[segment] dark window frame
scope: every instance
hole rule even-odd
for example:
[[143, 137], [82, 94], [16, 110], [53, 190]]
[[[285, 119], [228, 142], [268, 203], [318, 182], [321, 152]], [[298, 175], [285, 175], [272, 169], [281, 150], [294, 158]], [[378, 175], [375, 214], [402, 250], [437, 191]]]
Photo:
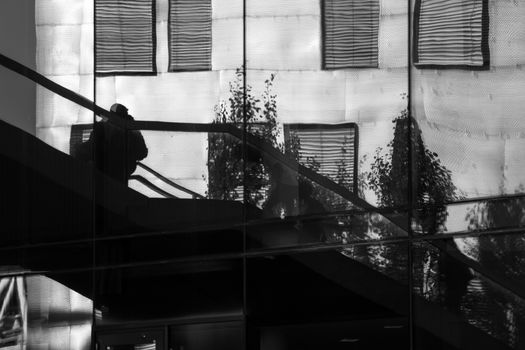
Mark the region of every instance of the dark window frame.
[[419, 63], [419, 26], [421, 11], [422, 0], [415, 0], [413, 18], [413, 39], [412, 43], [413, 47], [412, 58], [415, 67], [419, 69], [457, 69], [478, 71], [479, 70], [490, 70], [490, 53], [489, 40], [490, 18], [489, 13], [488, 0], [482, 0], [482, 14], [481, 23], [482, 27], [481, 34], [481, 52], [483, 59], [483, 64], [480, 66], [460, 64], [455, 65], [453, 64], [431, 64]]

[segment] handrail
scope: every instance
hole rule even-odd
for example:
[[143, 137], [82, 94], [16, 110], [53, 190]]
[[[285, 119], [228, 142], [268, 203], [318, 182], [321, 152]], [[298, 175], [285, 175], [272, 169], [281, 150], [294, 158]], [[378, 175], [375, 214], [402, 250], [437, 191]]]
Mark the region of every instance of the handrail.
[[125, 128], [127, 121], [119, 117], [118, 114], [109, 111], [97, 105], [92, 101], [85, 97], [49, 79], [43, 75], [20, 63], [0, 53], [0, 65], [1, 65], [17, 73], [42, 86], [56, 94], [87, 109], [91, 110], [95, 114], [102, 117], [107, 120], [109, 120], [116, 125]]
[[177, 198], [177, 197], [168, 192], [163, 190], [142, 176], [140, 175], [131, 175], [129, 179], [131, 180], [135, 180], [141, 183], [150, 189], [161, 195], [162, 195], [167, 198]]
[[176, 183], [165, 177], [161, 174], [141, 162], [137, 162], [137, 165], [147, 171], [154, 175], [161, 180], [171, 186], [183, 192], [191, 195], [193, 199], [205, 199], [205, 197], [182, 186]]
[[[143, 121], [134, 121], [124, 120], [114, 113], [106, 110], [88, 99], [52, 81], [41, 74], [18, 62], [0, 53], [0, 65], [13, 71], [25, 77], [72, 102], [92, 111], [96, 115], [101, 116], [118, 126], [127, 130], [149, 130], [187, 132], [215, 132], [228, 133], [241, 140], [245, 139], [249, 145], [271, 156], [280, 163], [339, 195], [347, 200], [363, 209], [373, 211], [382, 215], [404, 231], [408, 233], [409, 227], [409, 222], [389, 215], [357, 196], [346, 188], [302, 165], [293, 159], [287, 157], [277, 150], [269, 143], [253, 135], [246, 133], [232, 125], [215, 123], [207, 124]], [[521, 297], [525, 294], [517, 290], [496, 274], [489, 273], [476, 261], [462, 254], [456, 254], [454, 257], [474, 270], [489, 278], [501, 286]], [[442, 251], [446, 248], [441, 245], [435, 245]]]

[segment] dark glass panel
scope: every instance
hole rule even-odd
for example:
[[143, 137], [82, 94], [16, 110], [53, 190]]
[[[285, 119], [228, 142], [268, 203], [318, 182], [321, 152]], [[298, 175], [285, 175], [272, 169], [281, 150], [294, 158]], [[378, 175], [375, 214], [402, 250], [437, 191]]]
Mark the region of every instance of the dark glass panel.
[[122, 238], [102, 239], [96, 241], [96, 265], [100, 267], [116, 266], [124, 264], [132, 264], [163, 261], [172, 259], [189, 258], [193, 256], [207, 256], [211, 258], [218, 255], [231, 254], [241, 254], [243, 247], [243, 236], [241, 228], [231, 229], [219, 227], [215, 229], [211, 228], [201, 230], [185, 231], [179, 231], [147, 232]]
[[161, 350], [165, 349], [165, 340], [166, 338], [164, 330], [160, 328], [153, 328], [143, 327], [145, 328], [119, 330], [115, 331], [101, 331], [97, 332], [97, 343], [100, 348], [106, 350]]
[[[147, 148], [147, 156], [143, 159], [138, 159], [137, 153], [130, 155], [129, 162], [125, 162], [127, 152], [134, 152], [131, 144], [127, 147], [120, 147], [121, 152], [101, 152], [99, 168], [103, 174], [97, 183], [100, 206], [97, 224], [97, 235], [102, 236], [116, 236], [130, 234], [141, 234], [146, 232], [181, 233], [171, 238], [173, 244], [182, 248], [184, 232], [194, 232], [193, 241], [199, 236], [200, 241], [210, 243], [210, 231], [227, 231], [240, 226], [243, 217], [242, 148], [241, 140], [226, 133], [191, 132], [191, 126], [187, 132], [179, 131], [180, 126], [173, 123], [160, 126], [154, 123], [140, 122], [136, 127], [145, 129], [122, 132], [118, 126], [103, 126], [98, 129], [104, 134], [111, 133], [108, 128], [118, 131], [120, 142], [137, 142], [143, 146], [143, 139]], [[102, 135], [97, 142], [104, 148], [112, 148], [116, 140]], [[237, 250], [242, 239], [237, 244], [229, 242], [227, 238], [223, 243], [224, 251]], [[212, 124], [202, 126], [205, 132], [213, 130]], [[162, 131], [154, 130], [158, 127], [168, 129]], [[241, 131], [232, 127], [238, 134], [242, 135]], [[227, 247], [227, 242], [232, 243], [232, 247]], [[198, 232], [204, 232], [201, 237]], [[176, 131], [169, 131], [173, 127]]]
[[368, 212], [348, 210], [337, 213], [313, 213], [309, 215], [303, 215], [269, 219], [255, 221], [250, 221], [247, 227], [247, 246], [249, 250], [258, 250], [268, 248], [277, 248], [313, 245], [347, 244], [367, 242], [371, 243], [375, 240], [388, 239], [400, 239], [407, 236], [406, 228], [407, 224], [406, 213], [393, 211], [386, 213]]
[[259, 328], [257, 334], [259, 338], [257, 344], [257, 349], [264, 350], [303, 350], [326, 349], [333, 350], [356, 349], [364, 350], [377, 349], [409, 349], [409, 342], [408, 325], [406, 319], [400, 318], [393, 319], [378, 319], [355, 322], [337, 322], [289, 324], [285, 325]]
[[[316, 320], [332, 320], [336, 319], [361, 320], [380, 318], [408, 317], [408, 301], [406, 255], [406, 244], [392, 244], [383, 246], [373, 246], [353, 251], [352, 255], [346, 250], [332, 250], [320, 252], [275, 255], [248, 259], [247, 272], [247, 298], [249, 314], [253, 320], [263, 323], [302, 322]], [[397, 271], [398, 281], [390, 270]]]
[[[501, 349], [520, 349], [523, 344], [523, 334], [525, 327], [525, 311], [524, 292], [519, 282], [508, 278], [502, 269], [504, 260], [489, 262], [486, 258], [486, 253], [476, 253], [485, 244], [476, 238], [419, 242], [414, 248], [414, 320], [416, 327], [416, 341], [419, 348], [460, 349], [482, 348]], [[506, 251], [495, 245], [490, 255], [513, 257], [513, 250]]]
[[206, 317], [223, 317], [241, 314], [243, 289], [242, 284], [242, 263], [238, 260], [215, 260], [193, 261], [122, 268], [108, 268], [95, 271], [96, 291], [95, 308], [101, 312], [97, 319], [97, 326], [118, 325], [135, 321], [140, 322], [164, 319], [179, 319], [183, 318], [192, 319]]
[[169, 342], [170, 348], [175, 349], [200, 350], [239, 350], [243, 349], [244, 327], [241, 322], [219, 322], [215, 323], [193, 324], [174, 326], [170, 326]]
[[82, 268], [84, 269], [93, 267], [93, 244], [90, 240], [80, 243], [73, 243], [38, 245], [15, 248], [6, 248], [0, 250], [0, 269], [4, 271], [12, 271], [16, 273], [18, 271], [61, 271]]

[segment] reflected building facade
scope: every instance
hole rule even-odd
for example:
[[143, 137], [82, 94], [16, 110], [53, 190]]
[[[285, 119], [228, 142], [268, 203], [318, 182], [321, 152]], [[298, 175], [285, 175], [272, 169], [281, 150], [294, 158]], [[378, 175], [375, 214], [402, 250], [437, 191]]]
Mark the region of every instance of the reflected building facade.
[[[525, 237], [522, 232], [525, 158], [520, 151], [523, 135], [525, 24], [525, 2], [500, 0], [218, 0], [3, 0], [0, 4], [0, 170], [2, 183], [0, 212], [0, 349], [163, 349], [194, 350], [223, 349], [522, 349], [525, 345]], [[111, 106], [117, 103], [127, 109], [126, 116]], [[142, 155], [135, 156], [140, 139]], [[115, 171], [127, 176], [115, 179]]]

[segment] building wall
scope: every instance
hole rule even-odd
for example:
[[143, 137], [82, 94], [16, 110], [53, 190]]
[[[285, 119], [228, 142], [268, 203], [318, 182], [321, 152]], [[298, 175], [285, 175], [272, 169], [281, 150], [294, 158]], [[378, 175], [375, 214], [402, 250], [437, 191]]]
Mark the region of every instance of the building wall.
[[[54, 81], [90, 99], [94, 97], [93, 86], [93, 0], [44, 0], [36, 2], [36, 11], [37, 53], [36, 57], [37, 65], [37, 71]], [[94, 115], [89, 111], [62, 98], [39, 86], [37, 86], [37, 115], [36, 128], [38, 137], [54, 147], [69, 154], [69, 147], [70, 125], [80, 123], [91, 123]]]
[[[406, 102], [399, 96], [407, 91], [407, 9], [395, 2], [385, 0], [381, 2], [382, 11], [379, 39], [379, 68], [321, 71], [321, 25], [320, 2], [316, 0], [287, 2], [284, 6], [276, 1], [270, 2], [246, 1], [246, 50], [247, 84], [253, 86], [255, 95], [262, 93], [264, 82], [271, 74], [276, 74], [274, 90], [277, 97], [279, 122], [311, 122], [334, 123], [352, 121], [360, 124], [362, 137], [360, 147], [364, 154], [373, 152], [376, 147], [386, 145], [391, 134], [391, 119], [404, 109]], [[243, 66], [243, 0], [216, 0], [212, 2], [213, 12], [212, 71], [176, 73], [168, 72], [167, 32], [168, 0], [158, 0], [156, 12], [157, 30], [157, 76], [113, 76], [96, 78], [96, 103], [108, 109], [115, 101], [125, 104], [137, 120], [151, 120], [210, 123], [215, 117], [214, 107], [229, 96], [229, 83], [235, 78], [235, 70]], [[39, 69], [56, 81], [88, 97], [92, 96], [93, 48], [92, 38], [93, 22], [93, 0], [76, 0], [72, 2], [43, 0], [37, 7], [37, 19], [39, 38]], [[149, 132], [147, 138], [151, 153], [146, 162], [180, 183], [202, 193], [206, 190], [207, 139], [204, 134], [184, 135]], [[42, 91], [37, 126], [40, 138], [67, 153], [71, 124], [91, 122], [92, 115], [56, 97], [48, 96]]]
[[[349, 121], [358, 123], [360, 134], [359, 154], [362, 160], [361, 171], [368, 171], [368, 163], [378, 147], [385, 147], [393, 136], [391, 120], [407, 107], [401, 95], [408, 92], [408, 33], [407, 2], [382, 0], [379, 39], [379, 68], [321, 71], [321, 17], [319, 0], [268, 1], [246, 0], [246, 47], [243, 49], [243, 0], [212, 0], [213, 14], [212, 71], [168, 73], [167, 24], [169, 0], [157, 0], [157, 65], [159, 73], [155, 76], [111, 76], [96, 78], [96, 103], [107, 108], [116, 101], [127, 105], [135, 119], [207, 123], [215, 117], [214, 107], [221, 101], [228, 98], [229, 83], [234, 79], [235, 69], [242, 66], [244, 49], [247, 68], [247, 84], [252, 86], [256, 95], [262, 92], [265, 79], [276, 73], [274, 88], [277, 97], [279, 122], [311, 122], [334, 123]], [[525, 5], [522, 1], [490, 0], [490, 38], [491, 66], [489, 71], [478, 71], [412, 68], [412, 97], [414, 112], [423, 131], [424, 140], [453, 174], [453, 180], [466, 197], [513, 192], [524, 182], [520, 170], [525, 161], [520, 151], [523, 140], [523, 85], [525, 81], [522, 68], [525, 46], [522, 18], [525, 14]], [[93, 0], [43, 0], [38, 2], [36, 10], [38, 41], [37, 66], [44, 74], [89, 98], [93, 98]], [[155, 168], [195, 190], [204, 193], [206, 186], [206, 136], [158, 133], [148, 133], [150, 156], [146, 161]], [[70, 124], [91, 122], [93, 115], [39, 90], [37, 128], [39, 137], [67, 153]], [[367, 193], [368, 199], [373, 201], [373, 194]]]

